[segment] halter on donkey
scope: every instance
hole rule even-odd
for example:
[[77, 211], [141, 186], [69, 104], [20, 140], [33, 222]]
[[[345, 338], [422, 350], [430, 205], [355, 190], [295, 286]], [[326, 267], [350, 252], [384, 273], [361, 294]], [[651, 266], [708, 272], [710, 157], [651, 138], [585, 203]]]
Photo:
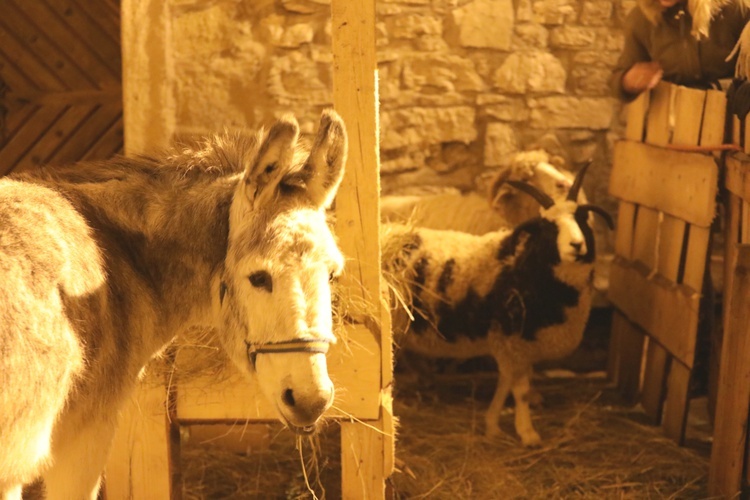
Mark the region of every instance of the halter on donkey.
[[0, 180], [0, 353], [0, 497], [21, 499], [21, 486], [42, 475], [50, 499], [95, 498], [121, 406], [127, 401], [144, 366], [179, 333], [196, 326], [212, 328], [230, 358], [241, 371], [257, 379], [265, 396], [276, 406], [281, 419], [295, 432], [308, 433], [332, 402], [334, 389], [327, 372], [325, 353], [335, 339], [332, 329], [330, 277], [340, 273], [344, 262], [328, 226], [325, 211], [330, 206], [343, 174], [347, 144], [344, 123], [333, 111], [325, 112], [308, 155], [299, 144], [299, 127], [294, 117], [285, 117], [256, 137], [219, 137], [207, 142], [203, 149], [185, 151], [166, 158], [122, 158], [18, 174]]

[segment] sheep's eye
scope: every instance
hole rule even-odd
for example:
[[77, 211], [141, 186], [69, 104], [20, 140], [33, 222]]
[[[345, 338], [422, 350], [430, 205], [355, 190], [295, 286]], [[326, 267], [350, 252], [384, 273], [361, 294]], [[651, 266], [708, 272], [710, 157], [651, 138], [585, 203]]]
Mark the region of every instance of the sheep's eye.
[[257, 288], [262, 288], [271, 293], [273, 287], [271, 275], [266, 271], [258, 271], [253, 273], [249, 276], [249, 280], [252, 285]]

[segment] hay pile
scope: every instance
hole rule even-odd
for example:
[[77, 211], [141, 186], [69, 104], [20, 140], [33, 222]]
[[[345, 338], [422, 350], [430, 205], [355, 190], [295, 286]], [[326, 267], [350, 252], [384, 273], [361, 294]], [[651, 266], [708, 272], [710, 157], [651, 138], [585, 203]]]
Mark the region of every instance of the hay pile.
[[[586, 498], [591, 499], [706, 498], [708, 459], [705, 451], [678, 447], [660, 433], [659, 429], [644, 424], [642, 412], [622, 406], [616, 393], [601, 376], [535, 380], [535, 385], [544, 397], [544, 407], [534, 411], [535, 426], [545, 440], [542, 449], [523, 449], [513, 434], [513, 416], [510, 410], [502, 417], [501, 427], [509, 434], [490, 441], [481, 436], [483, 415], [492, 394], [495, 374], [482, 374], [441, 376], [435, 389], [425, 390], [405, 381], [398, 385], [394, 410], [400, 421], [396, 452], [397, 468], [390, 485], [396, 498], [465, 499], [511, 498], [552, 499]], [[189, 500], [235, 498], [314, 498], [307, 488], [294, 439], [287, 431], [280, 431], [267, 451], [241, 456], [221, 450], [190, 444], [183, 447], [183, 480], [185, 496]], [[309, 463], [306, 468], [310, 485], [318, 498], [340, 499], [339, 431], [335, 422], [319, 437], [318, 470]], [[302, 453], [308, 463], [313, 454], [308, 444]]]

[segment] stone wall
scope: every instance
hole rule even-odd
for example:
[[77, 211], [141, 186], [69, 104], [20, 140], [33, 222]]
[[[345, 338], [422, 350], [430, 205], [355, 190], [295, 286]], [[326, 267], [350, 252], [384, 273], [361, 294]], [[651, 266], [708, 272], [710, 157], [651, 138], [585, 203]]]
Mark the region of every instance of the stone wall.
[[[450, 188], [483, 190], [483, 181], [515, 151], [540, 146], [565, 157], [575, 170], [589, 157], [597, 161], [585, 185], [589, 198], [614, 210], [606, 190], [613, 141], [622, 130], [620, 106], [609, 94], [607, 78], [622, 46], [621, 23], [635, 0], [377, 0], [377, 24], [380, 92], [382, 187], [384, 193]], [[303, 130], [311, 130], [321, 109], [331, 105], [331, 45], [330, 0], [170, 0], [176, 82], [177, 126], [180, 133], [220, 129], [226, 126], [257, 126], [287, 110], [300, 116]]]

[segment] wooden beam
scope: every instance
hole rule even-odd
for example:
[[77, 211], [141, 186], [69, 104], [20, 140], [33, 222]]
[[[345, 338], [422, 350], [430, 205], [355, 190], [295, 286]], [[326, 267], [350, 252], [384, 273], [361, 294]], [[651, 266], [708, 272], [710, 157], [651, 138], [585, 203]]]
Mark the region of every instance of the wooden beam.
[[612, 326], [613, 338], [617, 339], [617, 343], [610, 346], [610, 357], [616, 360], [613, 364], [613, 368], [616, 373], [615, 379], [618, 388], [628, 402], [635, 403], [639, 398], [641, 383], [641, 371], [645, 336], [643, 332], [620, 312], [615, 310], [613, 316]]
[[633, 236], [635, 224], [637, 207], [635, 204], [625, 201], [621, 201], [619, 205], [614, 247], [616, 255], [629, 259], [632, 259], [633, 243]]
[[652, 338], [650, 338], [648, 344], [646, 356], [643, 386], [641, 397], [641, 401], [644, 411], [652, 424], [657, 426], [661, 421], [662, 411], [665, 389], [667, 371], [668, 353], [661, 345]]
[[609, 191], [614, 196], [620, 199], [662, 211], [691, 223], [704, 227], [710, 226], [715, 214], [715, 197], [718, 187], [718, 167], [713, 157], [709, 155], [691, 152], [681, 152], [628, 141], [618, 141], [615, 147], [613, 166], [610, 177]]
[[728, 190], [739, 197], [745, 200], [750, 200], [750, 159], [747, 155], [734, 153], [736, 154], [727, 155], [725, 163], [726, 169], [725, 185]]
[[748, 331], [750, 323], [750, 245], [738, 245], [737, 250], [737, 259], [732, 286], [730, 312], [731, 316], [728, 320], [722, 348], [721, 364], [709, 478], [709, 495], [723, 498], [732, 498], [739, 493], [741, 484], [747, 445], [748, 417], [748, 407], [750, 403], [750, 365], [747, 361], [750, 357], [750, 336]]
[[664, 412], [662, 426], [666, 435], [675, 441], [678, 445], [682, 446], [684, 442], [687, 414], [689, 402], [688, 394], [691, 369], [681, 363], [676, 359], [672, 359], [667, 380], [667, 396], [664, 406]]
[[169, 2], [158, 0], [122, 0], [121, 12], [123, 75], [122, 73], [125, 152], [129, 155], [148, 152], [168, 146], [174, 134], [176, 115], [176, 101], [173, 90], [174, 72], [173, 50], [171, 48], [171, 15]]

